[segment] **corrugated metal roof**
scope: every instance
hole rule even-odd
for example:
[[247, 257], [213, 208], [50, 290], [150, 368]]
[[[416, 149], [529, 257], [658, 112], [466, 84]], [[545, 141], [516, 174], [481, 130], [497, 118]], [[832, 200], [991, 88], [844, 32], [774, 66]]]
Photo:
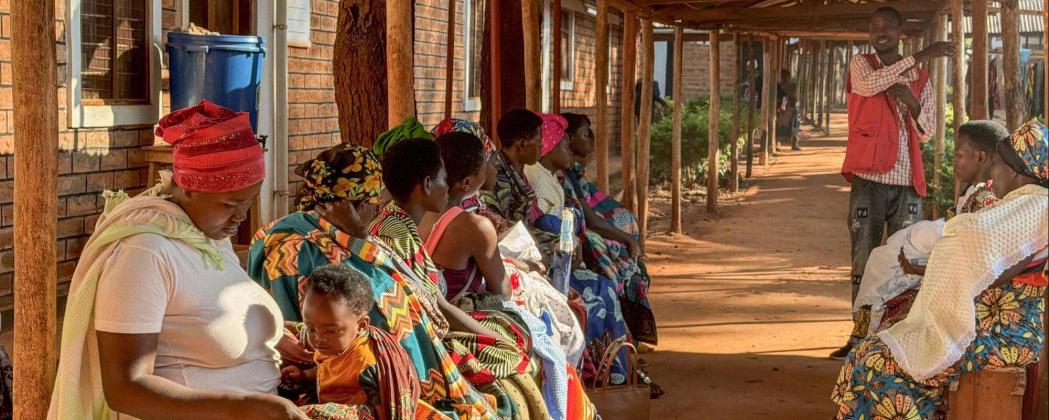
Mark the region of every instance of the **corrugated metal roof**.
[[[1044, 31], [1044, 18], [1041, 14], [1044, 9], [1044, 0], [1020, 0], [1020, 33], [1040, 33]], [[1001, 34], [1000, 16], [998, 12], [993, 13], [989, 13], [987, 21], [988, 29], [988, 34]], [[966, 34], [971, 34], [971, 16], [965, 16], [963, 23], [963, 27]], [[991, 7], [997, 7], [997, 4], [992, 4]]]

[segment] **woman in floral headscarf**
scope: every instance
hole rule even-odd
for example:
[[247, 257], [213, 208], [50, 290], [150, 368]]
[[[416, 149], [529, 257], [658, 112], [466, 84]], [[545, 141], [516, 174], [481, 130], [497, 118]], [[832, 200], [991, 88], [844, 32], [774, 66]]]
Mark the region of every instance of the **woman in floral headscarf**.
[[491, 406], [464, 378], [439, 339], [447, 329], [447, 322], [417, 287], [424, 280], [412, 279], [416, 274], [382, 244], [368, 239], [365, 220], [369, 220], [380, 193], [382, 176], [379, 163], [369, 150], [356, 146], [340, 145], [303, 164], [297, 172], [307, 181], [298, 200], [299, 211], [280, 219], [257, 233], [249, 253], [248, 272], [257, 282], [270, 290], [287, 320], [301, 321], [302, 282], [313, 270], [332, 263], [346, 264], [364, 273], [372, 282], [375, 305], [369, 313], [370, 323], [394, 336], [408, 354], [420, 379], [422, 392], [419, 410], [435, 409], [449, 416], [465, 418], [491, 418]]
[[933, 418], [941, 411], [947, 386], [959, 376], [987, 368], [1004, 367], [1022, 367], [1036, 362], [1044, 342], [1043, 316], [1045, 308], [1043, 298], [1047, 287], [1046, 252], [1049, 241], [1049, 150], [1046, 126], [1030, 121], [998, 144], [992, 170], [993, 189], [1002, 200], [977, 212], [956, 216], [945, 225], [944, 234], [933, 249], [922, 285], [907, 318], [859, 343], [849, 355], [832, 392], [832, 400], [839, 405], [838, 419], [883, 418]]

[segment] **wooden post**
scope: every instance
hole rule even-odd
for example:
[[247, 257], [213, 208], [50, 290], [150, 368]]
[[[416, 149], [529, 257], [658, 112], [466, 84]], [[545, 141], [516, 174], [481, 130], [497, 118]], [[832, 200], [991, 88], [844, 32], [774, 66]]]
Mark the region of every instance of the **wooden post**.
[[643, 242], [647, 236], [649, 175], [650, 161], [650, 150], [652, 110], [654, 59], [653, 29], [651, 19], [642, 19], [642, 82], [641, 105], [638, 132], [638, 157], [636, 163], [637, 168], [636, 187], [640, 236]]
[[[744, 71], [743, 49], [741, 45], [741, 35], [737, 32], [733, 34], [733, 43], [736, 54], [736, 66], [733, 77], [733, 132], [730, 146], [731, 150], [730, 163], [730, 170], [731, 176], [729, 184], [729, 190], [734, 193], [739, 191], [739, 155], [738, 146], [741, 128], [741, 72]], [[680, 133], [680, 111], [675, 107], [675, 130]], [[680, 62], [675, 61], [675, 76], [681, 72], [678, 69]], [[675, 78], [675, 90], [679, 84]]]
[[[594, 89], [595, 105], [595, 145], [597, 157], [596, 165], [597, 169], [597, 182], [602, 191], [609, 191], [609, 157], [607, 104], [608, 68], [609, 57], [608, 32], [608, 7], [607, 0], [598, 0], [597, 5], [595, 67], [596, 88]], [[553, 84], [558, 86], [558, 105], [560, 101], [560, 66], [556, 71], [558, 75]], [[554, 46], [560, 56], [560, 45]], [[560, 9], [556, 14], [560, 17]], [[557, 34], [560, 36], [560, 29]]]
[[1001, 8], [1001, 21], [1003, 48], [1004, 96], [1003, 94], [1007, 126], [1010, 131], [1016, 130], [1023, 123], [1027, 113], [1026, 98], [1021, 83], [1020, 52], [1018, 0], [1004, 0], [1000, 2]]
[[541, 32], [541, 14], [539, 0], [520, 0], [522, 11], [522, 25], [524, 45], [523, 54], [524, 63], [525, 103], [527, 108], [537, 112], [542, 109]]
[[488, 133], [495, 141], [496, 145], [501, 146], [496, 128], [497, 124], [503, 113], [502, 108], [502, 82], [501, 47], [500, 32], [497, 28], [501, 28], [501, 1], [487, 1], [489, 12], [489, 32], [488, 36], [490, 56], [490, 60], [489, 77], [491, 81], [490, 94], [491, 103], [487, 104], [491, 111], [491, 128]]
[[853, 41], [849, 41], [848, 48], [845, 55], [845, 59], [844, 70], [842, 74], [841, 93], [843, 98], [842, 103], [847, 105], [847, 100], [848, 96], [845, 87], [845, 81], [849, 73], [853, 56], [855, 53], [855, 46]]
[[746, 170], [745, 174], [746, 178], [752, 177], [753, 155], [753, 126], [755, 110], [757, 103], [757, 97], [755, 94], [756, 63], [754, 59], [754, 35], [747, 35], [747, 71], [749, 91], [748, 102], [748, 108], [746, 142]]
[[[672, 186], [671, 226], [670, 231], [678, 234], [682, 233], [681, 198], [681, 153], [682, 131], [682, 118], [681, 114], [684, 101], [682, 97], [682, 69], [683, 41], [684, 35], [681, 27], [677, 26], [674, 31], [675, 35], [673, 51], [673, 85], [672, 89], [673, 109], [672, 158], [671, 166]], [[737, 120], [736, 124], [737, 128], [736, 138], [738, 138], [738, 93], [737, 95], [736, 114]], [[736, 46], [738, 47], [738, 33], [734, 37]], [[733, 167], [733, 177], [736, 173]]]
[[797, 86], [799, 98], [799, 102], [797, 105], [799, 122], [807, 119], [807, 106], [810, 96], [809, 90], [811, 74], [809, 65], [812, 59], [813, 52], [812, 43], [809, 41], [801, 41], [804, 46], [804, 50], [803, 55], [799, 56]]
[[708, 85], [710, 94], [709, 105], [708, 140], [707, 194], [707, 213], [717, 213], [718, 189], [718, 166], [720, 137], [718, 124], [719, 116], [720, 94], [719, 90], [720, 82], [720, 53], [719, 30], [715, 29], [710, 32], [709, 64], [710, 62]]
[[762, 46], [762, 88], [761, 99], [762, 121], [761, 126], [765, 132], [761, 140], [761, 153], [759, 157], [759, 163], [764, 166], [769, 165], [768, 152], [768, 141], [769, 135], [768, 130], [773, 101], [768, 94], [773, 79], [770, 77], [771, 63], [771, 51], [772, 42], [763, 38], [761, 44]]
[[634, 133], [633, 122], [635, 117], [634, 112], [634, 93], [636, 58], [637, 24], [637, 18], [635, 12], [628, 11], [624, 13], [622, 48], [623, 65], [622, 72], [621, 101], [621, 146], [622, 202], [626, 209], [636, 212], [634, 190], [634, 146], [633, 139]]
[[816, 119], [815, 110], [817, 99], [819, 75], [819, 68], [822, 50], [820, 41], [811, 41], [811, 45], [813, 49], [810, 59], [809, 66], [809, 76], [808, 74], [809, 83], [807, 87], [808, 99], [805, 110], [808, 116], [809, 123], [815, 123]]
[[454, 73], [456, 22], [456, 5], [458, 0], [448, 0], [448, 15], [446, 61], [445, 102], [444, 114], [445, 118], [451, 118], [453, 111], [453, 91]]
[[[563, 65], [563, 58], [561, 49], [562, 39], [562, 4], [561, 0], [551, 0], [552, 28], [552, 72], [550, 82], [551, 96], [550, 100], [551, 112], [560, 114], [561, 90], [561, 73]], [[607, 183], [607, 145], [603, 149], [597, 148], [598, 162], [604, 159], [604, 166], [605, 172], [604, 183]], [[604, 132], [604, 125], [597, 131]], [[598, 178], [602, 180], [600, 169]], [[607, 51], [607, 43], [604, 49]], [[607, 72], [606, 74], [606, 85], [607, 83]], [[607, 61], [607, 52], [605, 56]]]
[[388, 111], [388, 124], [390, 128], [399, 124], [407, 117], [415, 114], [414, 68], [413, 58], [413, 2], [409, 0], [388, 0], [386, 7], [387, 24], [386, 41], [386, 63], [388, 79], [387, 89]]
[[13, 0], [11, 4], [13, 101], [15, 165], [14, 194], [14, 246], [17, 253], [14, 263], [14, 342], [17, 348], [12, 352], [17, 373], [13, 383], [14, 419], [46, 419], [56, 368], [55, 336], [56, 332], [56, 299], [57, 277], [56, 262], [58, 151], [58, 107], [56, 94], [55, 13], [54, 0]]
[[822, 130], [824, 127], [824, 110], [826, 102], [826, 88], [827, 76], [829, 72], [830, 54], [826, 41], [820, 40], [819, 51], [821, 55], [820, 61], [818, 65], [816, 92], [816, 105], [815, 109], [816, 119], [816, 126]]
[[975, 120], [987, 119], [990, 117], [988, 107], [988, 51], [987, 18], [987, 2], [981, 1], [972, 1], [970, 4], [972, 16], [972, 44], [973, 52], [970, 73], [972, 77], [971, 86], [973, 90], [971, 95], [972, 101], [970, 105], [971, 109], [971, 118]]
[[[967, 93], [966, 73], [965, 36], [963, 27], [964, 11], [964, 0], [951, 0], [950, 9], [951, 17], [951, 41], [955, 47], [955, 54], [952, 58], [953, 86], [952, 100], [953, 108], [953, 131], [956, 138], [962, 125], [967, 119], [966, 101]], [[961, 193], [961, 182], [955, 178], [953, 196], [956, 203]]]
[[838, 65], [837, 60], [838, 60], [837, 49], [832, 42], [831, 48], [827, 48], [827, 74], [823, 76], [823, 109], [820, 111], [823, 112], [823, 132], [831, 133], [831, 98], [834, 98], [834, 77]]
[[[943, 164], [945, 149], [946, 102], [947, 68], [948, 63], [945, 57], [934, 61], [934, 95], [936, 106], [935, 149], [932, 191], [936, 192], [940, 187], [942, 175], [940, 170]], [[946, 40], [947, 14], [942, 14], [934, 17], [932, 42]], [[940, 218], [939, 208], [933, 207], [933, 218]]]
[[767, 71], [769, 74], [769, 83], [764, 88], [769, 98], [770, 110], [766, 136], [765, 137], [765, 156], [768, 163], [770, 154], [772, 154], [778, 149], [778, 145], [776, 137], [776, 131], [779, 102], [777, 85], [778, 87], [779, 77], [781, 43], [778, 38], [774, 37], [769, 41], [771, 60], [770, 65]]

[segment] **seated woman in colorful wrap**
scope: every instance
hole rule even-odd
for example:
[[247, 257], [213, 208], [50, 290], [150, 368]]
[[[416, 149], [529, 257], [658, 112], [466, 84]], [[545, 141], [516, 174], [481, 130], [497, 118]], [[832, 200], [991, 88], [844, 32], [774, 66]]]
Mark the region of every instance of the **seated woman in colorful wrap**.
[[174, 173], [161, 173], [161, 183], [131, 199], [122, 192], [105, 192], [106, 205], [74, 273], [65, 313], [58, 369], [48, 419], [194, 418], [199, 419], [253, 418], [258, 419], [307, 419], [292, 403], [275, 395], [280, 381], [278, 343], [282, 341], [283, 319], [274, 301], [243, 272], [228, 238], [236, 232], [260, 190], [265, 173], [263, 152], [252, 131], [247, 113], [237, 113], [207, 101], [172, 113], [161, 119], [155, 133], [173, 146]]
[[584, 347], [584, 335], [567, 301], [567, 297], [551, 286], [541, 274], [529, 271], [520, 264], [501, 255], [495, 227], [488, 218], [462, 209], [462, 202], [468, 197], [475, 197], [486, 176], [489, 160], [495, 153], [494, 145], [478, 125], [462, 120], [445, 120], [434, 131], [447, 171], [447, 182], [449, 186], [449, 201], [443, 214], [427, 213], [420, 225], [420, 233], [424, 240], [424, 247], [440, 270], [448, 286], [446, 298], [466, 309], [489, 292], [494, 295], [503, 292], [487, 279], [501, 279], [507, 300], [503, 302], [503, 311], [522, 318], [531, 335], [536, 360], [542, 362], [543, 378], [540, 382], [551, 417], [556, 419], [570, 418], [565, 414], [575, 412], [571, 407], [589, 404], [587, 400], [569, 401], [564, 392], [574, 371], [573, 367], [581, 360]]
[[586, 115], [566, 113], [564, 117], [568, 124], [567, 133], [570, 137], [568, 142], [573, 158], [571, 166], [563, 171], [563, 181], [564, 191], [570, 202], [578, 202], [587, 226], [584, 239], [587, 243], [586, 250], [589, 258], [584, 258], [588, 268], [614, 281], [618, 285], [620, 303], [633, 340], [656, 345], [658, 339], [657, 330], [653, 312], [647, 296], [651, 279], [643, 262], [637, 220], [633, 214], [616, 201], [597, 190], [596, 186], [584, 178], [584, 169], [594, 152], [594, 141], [589, 119]]
[[883, 418], [935, 418], [943, 414], [944, 396], [950, 382], [961, 375], [987, 368], [1004, 367], [1022, 367], [1037, 361], [1044, 342], [1043, 316], [1047, 279], [1045, 260], [1049, 237], [1049, 134], [1044, 126], [1032, 120], [997, 145], [992, 171], [993, 189], [1001, 199], [998, 203], [973, 213], [958, 215], [945, 225], [943, 236], [935, 245], [920, 289], [906, 318], [886, 329], [861, 341], [851, 352], [832, 392], [832, 399], [839, 407], [837, 419]]
[[499, 120], [497, 128], [502, 149], [495, 155], [496, 179], [492, 188], [484, 191], [480, 197], [487, 208], [504, 219], [512, 223], [523, 222], [528, 226], [543, 256], [546, 267], [550, 267], [556, 263], [552, 260], [558, 243], [558, 234], [536, 229], [532, 225], [542, 214], [536, 206], [536, 198], [535, 191], [524, 173], [524, 166], [538, 163], [541, 148], [540, 141], [542, 120], [534, 112], [518, 107], [507, 112]]
[[363, 273], [371, 281], [373, 305], [368, 315], [369, 322], [394, 337], [408, 355], [420, 381], [421, 391], [418, 413], [433, 410], [453, 418], [494, 418], [494, 412], [484, 396], [473, 388], [462, 375], [441, 341], [448, 328], [448, 321], [418, 286], [423, 281], [380, 241], [369, 238], [365, 220], [370, 220], [382, 186], [380, 164], [368, 148], [339, 144], [300, 166], [296, 172], [306, 181], [297, 199], [298, 212], [288, 215], [258, 232], [249, 251], [248, 268], [250, 275], [273, 295], [286, 319], [301, 321], [301, 306], [307, 276], [320, 267], [335, 263], [346, 265]]
[[871, 333], [887, 327], [905, 317], [920, 285], [925, 265], [935, 243], [941, 236], [945, 223], [955, 215], [973, 212], [997, 202], [997, 198], [986, 182], [990, 177], [995, 149], [999, 141], [1009, 136], [1008, 130], [1000, 124], [989, 120], [965, 122], [960, 128], [956, 140], [954, 156], [955, 178], [966, 187], [966, 192], [958, 200], [955, 207], [949, 210], [946, 218], [918, 222], [896, 232], [886, 240], [886, 244], [872, 250], [865, 267], [859, 290], [853, 305], [853, 317], [854, 327], [849, 342], [854, 344]]
[[[557, 173], [567, 168], [572, 160], [566, 133], [567, 123], [560, 115], [542, 114], [542, 138], [541, 157], [537, 164], [525, 166], [525, 172], [535, 189], [536, 205], [542, 214], [535, 222], [537, 228], [554, 232], [560, 232], [562, 210], [569, 207], [576, 216], [577, 226], [573, 226], [573, 231], [580, 232], [586, 230], [579, 211], [567, 203], [561, 182], [557, 177]], [[571, 289], [580, 295], [586, 304], [587, 311], [586, 330], [589, 362], [601, 359], [606, 349], [614, 341], [628, 339], [629, 332], [621, 311], [615, 283], [603, 276], [584, 267], [578, 258], [572, 258], [569, 282]], [[610, 377], [612, 383], [621, 383], [626, 380], [626, 355], [624, 351], [614, 359]], [[584, 377], [591, 380], [596, 372], [589, 367], [584, 366]], [[577, 249], [571, 255], [580, 255]]]
[[371, 234], [390, 248], [403, 264], [415, 273], [422, 295], [448, 319], [451, 331], [442, 338], [454, 361], [468, 380], [482, 391], [497, 397], [500, 417], [547, 416], [542, 396], [532, 376], [534, 369], [529, 354], [532, 347], [531, 338], [521, 323], [505, 315], [501, 300], [482, 302], [482, 306], [468, 314], [445, 299], [444, 292], [447, 288], [429, 254], [423, 247], [417, 224], [425, 213], [442, 211], [447, 204], [448, 192], [446, 173], [437, 143], [424, 139], [405, 139], [388, 147], [382, 158], [384, 184], [394, 200], [379, 212], [370, 227]]
[[[582, 329], [568, 305], [566, 296], [554, 289], [540, 273], [531, 272], [522, 264], [502, 256], [499, 248], [498, 229], [489, 217], [481, 216], [477, 198], [480, 189], [495, 172], [495, 145], [480, 126], [468, 121], [447, 119], [437, 126], [434, 131], [447, 171], [447, 182], [449, 186], [449, 201], [443, 214], [427, 213], [420, 225], [420, 232], [426, 249], [443, 274], [448, 285], [447, 298], [454, 303], [459, 295], [486, 291], [521, 303], [535, 315], [540, 317], [544, 311], [550, 314], [554, 340], [564, 349], [570, 364], [577, 364], [581, 357], [583, 346]], [[487, 279], [502, 279], [491, 283]]]

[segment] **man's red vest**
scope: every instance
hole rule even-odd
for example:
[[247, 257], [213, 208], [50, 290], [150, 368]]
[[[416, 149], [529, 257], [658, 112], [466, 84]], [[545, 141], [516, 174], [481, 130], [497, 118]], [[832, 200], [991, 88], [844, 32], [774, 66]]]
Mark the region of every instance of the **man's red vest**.
[[[855, 172], [881, 173], [890, 172], [898, 158], [899, 136], [896, 101], [884, 91], [868, 98], [852, 92], [851, 75], [846, 78], [846, 88], [848, 95], [848, 141], [846, 153], [841, 172], [850, 183]], [[914, 188], [918, 195], [924, 197], [926, 193], [926, 185], [919, 136], [915, 121], [911, 118], [907, 118], [908, 145], [912, 171], [912, 180]], [[920, 98], [921, 92], [929, 79], [929, 72], [924, 69], [918, 69], [918, 78], [909, 85], [916, 98]], [[868, 61], [872, 68], [876, 70], [882, 67], [879, 61], [874, 54], [864, 54], [859, 56]]]

